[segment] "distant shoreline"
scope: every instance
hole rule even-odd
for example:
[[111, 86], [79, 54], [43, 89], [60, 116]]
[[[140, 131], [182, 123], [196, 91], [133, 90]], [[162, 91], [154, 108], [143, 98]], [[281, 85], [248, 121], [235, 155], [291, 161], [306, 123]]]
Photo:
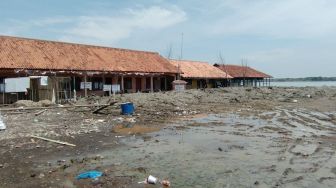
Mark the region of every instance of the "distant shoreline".
[[303, 78], [277, 78], [271, 80], [274, 82], [317, 82], [332, 81], [336, 81], [336, 77], [307, 77]]

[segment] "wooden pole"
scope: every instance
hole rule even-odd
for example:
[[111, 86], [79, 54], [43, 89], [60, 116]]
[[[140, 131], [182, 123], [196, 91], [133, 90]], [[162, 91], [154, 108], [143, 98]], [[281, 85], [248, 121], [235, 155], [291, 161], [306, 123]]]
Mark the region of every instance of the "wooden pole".
[[168, 90], [167, 85], [167, 75], [165, 78], [165, 90], [167, 91]]
[[85, 97], [89, 96], [88, 95], [86, 84], [87, 80], [87, 75], [85, 75], [84, 78], [84, 89]]
[[76, 78], [77, 77], [73, 76], [73, 81], [74, 89], [73, 87], [74, 91], [73, 89], [73, 96], [75, 102], [76, 100], [76, 96], [77, 98], [76, 94], [77, 96], [76, 91]]
[[66, 142], [58, 141], [59, 140], [54, 140], [50, 139], [37, 136], [33, 136], [33, 135], [30, 137], [35, 138], [51, 142], [58, 143], [58, 144], [70, 146], [75, 147], [76, 145]]
[[123, 94], [124, 92], [124, 76], [122, 74], [121, 79], [121, 90]]
[[154, 81], [153, 80], [153, 76], [150, 77], [151, 83], [151, 91], [153, 94], [154, 90], [154, 86], [153, 85]]
[[5, 103], [5, 81], [3, 84], [3, 106]]

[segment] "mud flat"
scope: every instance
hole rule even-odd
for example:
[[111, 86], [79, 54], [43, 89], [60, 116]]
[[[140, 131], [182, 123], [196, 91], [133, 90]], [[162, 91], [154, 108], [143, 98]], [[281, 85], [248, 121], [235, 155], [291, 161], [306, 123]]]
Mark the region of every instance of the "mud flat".
[[[91, 112], [95, 109], [74, 107], [64, 108], [48, 109], [41, 114], [35, 115], [39, 110], [31, 111], [18, 110], [1, 112], [2, 119], [7, 129], [0, 132], [0, 187], [145, 187], [136, 183], [142, 181], [150, 174], [171, 180], [172, 187], [334, 187], [336, 180], [336, 159], [335, 155], [336, 143], [336, 88], [330, 87], [317, 88], [309, 87], [307, 88], [233, 88], [201, 90], [190, 90], [180, 93], [172, 92], [148, 94], [132, 94], [116, 97], [117, 104], [106, 109], [97, 114]], [[77, 174], [93, 169], [102, 171], [106, 174], [98, 180], [75, 180]], [[92, 96], [88, 99], [78, 100], [77, 105], [107, 104], [112, 98]], [[134, 102], [137, 112], [132, 116], [121, 116], [119, 104], [123, 102]], [[73, 143], [75, 147], [66, 146], [29, 137], [33, 135]]]

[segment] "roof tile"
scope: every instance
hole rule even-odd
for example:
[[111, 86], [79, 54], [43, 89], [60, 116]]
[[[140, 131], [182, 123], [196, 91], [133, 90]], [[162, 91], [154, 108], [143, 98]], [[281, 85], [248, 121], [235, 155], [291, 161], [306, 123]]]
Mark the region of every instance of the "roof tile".
[[176, 67], [180, 66], [180, 71], [182, 72], [181, 76], [185, 78], [197, 78], [212, 79], [231, 78], [233, 78], [232, 77], [219, 69], [211, 65], [206, 62], [195, 61], [181, 60], [170, 60], [171, 63]]
[[59, 42], [38, 40], [4, 36], [0, 36], [0, 69], [30, 69], [53, 70], [66, 70], [89, 71], [131, 72], [150, 73], [177, 73], [176, 68], [169, 63], [170, 62], [157, 53], [105, 47]]
[[226, 72], [234, 78], [272, 78], [272, 76], [271, 76], [247, 66], [231, 65], [216, 64], [214, 65], [223, 71]]

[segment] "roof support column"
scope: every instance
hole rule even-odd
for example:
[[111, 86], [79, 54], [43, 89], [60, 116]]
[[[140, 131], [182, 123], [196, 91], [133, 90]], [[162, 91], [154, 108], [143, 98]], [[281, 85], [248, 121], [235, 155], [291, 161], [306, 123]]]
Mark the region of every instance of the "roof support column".
[[77, 98], [76, 90], [76, 78], [77, 77], [73, 76], [73, 87], [74, 85], [73, 90], [73, 100], [76, 101], [77, 101], [77, 100], [76, 96]]
[[165, 82], [164, 85], [165, 83], [164, 89], [165, 87], [165, 91], [167, 91], [167, 76], [165, 76], [164, 80], [165, 78]]
[[103, 94], [104, 97], [105, 95], [104, 86], [106, 83], [105, 73], [104, 75], [103, 73], [102, 78], [103, 87], [102, 91], [104, 91]]
[[153, 76], [150, 77], [151, 86], [151, 90], [152, 94], [154, 91], [154, 87], [153, 83], [154, 85], [153, 80]]
[[121, 79], [121, 90], [123, 94], [124, 92], [124, 76], [122, 74]]
[[87, 80], [87, 76], [85, 73], [84, 80], [84, 96], [87, 97], [88, 95], [86, 84]]

